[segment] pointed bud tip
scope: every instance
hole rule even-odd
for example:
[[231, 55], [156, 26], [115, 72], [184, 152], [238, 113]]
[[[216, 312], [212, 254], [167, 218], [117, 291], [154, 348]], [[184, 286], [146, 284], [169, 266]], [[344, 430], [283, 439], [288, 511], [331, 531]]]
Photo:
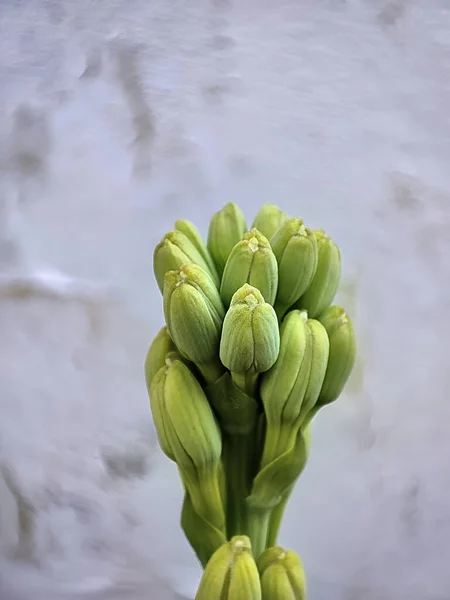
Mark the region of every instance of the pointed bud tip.
[[231, 300], [230, 306], [238, 304], [246, 304], [252, 309], [256, 308], [260, 304], [265, 303], [264, 297], [258, 289], [251, 285], [246, 283], [239, 288], [234, 294]]

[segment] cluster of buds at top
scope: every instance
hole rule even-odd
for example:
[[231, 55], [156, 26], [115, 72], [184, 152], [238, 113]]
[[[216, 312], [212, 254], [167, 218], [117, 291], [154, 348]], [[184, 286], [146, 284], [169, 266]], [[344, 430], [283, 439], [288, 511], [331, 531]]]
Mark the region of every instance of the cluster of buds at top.
[[[302, 569], [298, 559], [274, 546], [286, 502], [307, 460], [311, 421], [321, 408], [339, 398], [353, 368], [356, 356], [356, 343], [351, 319], [340, 306], [332, 306], [341, 278], [341, 255], [337, 244], [321, 229], [309, 229], [300, 218], [290, 217], [275, 205], [264, 204], [249, 228], [241, 209], [230, 202], [212, 217], [206, 243], [193, 223], [180, 219], [155, 248], [153, 262], [155, 277], [162, 294], [166, 325], [155, 337], [145, 361], [145, 374], [155, 424], [162, 451], [177, 464], [185, 491], [181, 525], [203, 565], [210, 559], [207, 581], [219, 582], [217, 552], [229, 561], [229, 568], [258, 583], [239, 584], [236, 589], [249, 589], [248, 594], [231, 596], [235, 598], [304, 598], [304, 583], [288, 574], [294, 562], [297, 575]], [[229, 598], [229, 592], [217, 595], [210, 583], [205, 583], [208, 595], [199, 592], [199, 598]], [[234, 578], [223, 571], [223, 579], [229, 587]], [[299, 591], [286, 592], [294, 580]]]

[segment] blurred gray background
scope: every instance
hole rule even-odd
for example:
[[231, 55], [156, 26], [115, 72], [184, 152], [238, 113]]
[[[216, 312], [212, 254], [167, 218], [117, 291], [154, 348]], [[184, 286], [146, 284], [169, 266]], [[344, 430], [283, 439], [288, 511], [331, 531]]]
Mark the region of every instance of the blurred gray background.
[[191, 218], [205, 234], [210, 216], [227, 201], [238, 202], [250, 221], [263, 202], [275, 202], [313, 227], [324, 227], [342, 248], [345, 270], [339, 300], [355, 319], [360, 348], [359, 361], [345, 396], [315, 419], [312, 458], [289, 506], [279, 541], [302, 554], [308, 576], [310, 600], [448, 600], [450, 596], [450, 375], [448, 350], [450, 285], [450, 3], [446, 0], [190, 0], [0, 0], [0, 599], [192, 599], [200, 571], [178, 525], [182, 493], [174, 466], [162, 456], [156, 444], [141, 367], [150, 340], [162, 324], [161, 300], [152, 275], [152, 249], [177, 218]]

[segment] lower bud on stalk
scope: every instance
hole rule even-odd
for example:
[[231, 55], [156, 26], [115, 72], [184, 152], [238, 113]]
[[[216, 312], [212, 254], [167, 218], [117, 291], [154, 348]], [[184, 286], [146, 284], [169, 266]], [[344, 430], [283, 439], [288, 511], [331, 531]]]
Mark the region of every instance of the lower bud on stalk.
[[337, 306], [331, 306], [318, 317], [327, 332], [329, 339], [329, 356], [328, 363], [321, 391], [318, 399], [317, 406], [322, 406], [330, 403], [336, 400], [342, 392], [346, 383], [350, 376], [356, 360], [356, 340], [351, 319], [341, 307]]
[[200, 515], [218, 529], [224, 529], [225, 520], [219, 485], [219, 474], [222, 446], [222, 442], [220, 430], [205, 394], [200, 385], [190, 370], [183, 362], [177, 353], [169, 353], [166, 358], [166, 366], [161, 368], [153, 379], [150, 390], [150, 400], [152, 412], [162, 450], [170, 459], [176, 462], [191, 497], [194, 508]]
[[257, 288], [261, 293], [267, 303], [274, 305], [278, 283], [278, 265], [267, 238], [256, 229], [252, 229], [244, 235], [242, 240], [234, 246], [228, 258], [223, 274], [220, 291], [224, 304], [228, 307], [235, 292], [243, 285], [247, 283]]
[[169, 333], [180, 353], [199, 367], [208, 382], [213, 382], [218, 379], [224, 370], [218, 358], [218, 353], [222, 323], [224, 316], [224, 308], [218, 290], [209, 275], [199, 266], [191, 264], [182, 266], [178, 271], [171, 271], [166, 274], [164, 288], [164, 313]]
[[286, 551], [280, 547], [273, 547], [266, 550], [258, 559], [257, 564], [261, 579], [262, 600], [306, 600], [306, 587], [304, 570], [301, 560], [295, 552], [291, 551]]
[[235, 536], [228, 542], [220, 547], [213, 555], [206, 566], [196, 595], [195, 600], [261, 600], [261, 588], [259, 574], [253, 557], [249, 538], [245, 536]]
[[271, 240], [272, 248], [278, 263], [278, 289], [275, 307], [278, 316], [280, 320], [287, 310], [306, 292], [312, 281], [317, 268], [318, 256], [317, 240], [313, 232], [305, 227], [302, 220], [297, 218], [290, 218], [280, 227]]
[[170, 352], [176, 351], [176, 348], [168, 332], [167, 327], [163, 326], [153, 340], [147, 353], [144, 366], [146, 382], [148, 390], [150, 390], [151, 383], [158, 370], [165, 365], [165, 361], [166, 355]]
[[233, 296], [230, 306], [224, 320], [220, 344], [220, 358], [223, 364], [230, 370], [235, 383], [250, 395], [254, 392], [254, 386], [258, 374], [268, 371], [278, 358], [280, 340], [279, 335], [278, 322], [273, 307], [264, 301], [262, 294], [255, 288], [248, 284], [244, 284]]
[[318, 246], [318, 262], [316, 272], [310, 285], [306, 291], [296, 304], [295, 308], [307, 310], [309, 317], [314, 318], [329, 307], [335, 296], [339, 285], [341, 272], [341, 262], [340, 251], [338, 247], [326, 234], [323, 230], [314, 230], [314, 234], [316, 238]]
[[252, 227], [257, 229], [270, 240], [279, 228], [286, 222], [288, 218], [287, 214], [280, 209], [277, 205], [265, 203], [255, 217]]
[[175, 230], [166, 234], [162, 241], [155, 247], [153, 258], [153, 264], [154, 272], [160, 291], [163, 292], [165, 274], [169, 271], [178, 269], [186, 264], [196, 264], [203, 268], [209, 275], [217, 286], [219, 281], [216, 271], [211, 271], [206, 261], [194, 245], [186, 235], [180, 231]]

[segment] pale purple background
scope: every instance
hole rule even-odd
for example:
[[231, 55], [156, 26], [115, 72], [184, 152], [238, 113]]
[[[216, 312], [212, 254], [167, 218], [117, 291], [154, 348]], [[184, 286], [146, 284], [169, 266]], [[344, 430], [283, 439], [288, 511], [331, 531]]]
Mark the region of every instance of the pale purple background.
[[[447, 0], [220, 0], [0, 1], [0, 504], [0, 599], [114, 599], [176, 598], [171, 589], [192, 598], [200, 572], [178, 525], [181, 494], [175, 467], [162, 457], [155, 444], [142, 372], [145, 349], [162, 322], [161, 300], [152, 276], [152, 249], [176, 218], [190, 217], [205, 234], [211, 214], [230, 199], [242, 205], [250, 222], [262, 202], [276, 202], [314, 227], [324, 227], [343, 248], [344, 274], [340, 300], [354, 317], [360, 345], [359, 362], [344, 398], [315, 420], [312, 458], [287, 511], [280, 542], [302, 554], [308, 576], [310, 600], [448, 600], [450, 593], [450, 377], [448, 348], [450, 285], [450, 5]], [[17, 506], [25, 517], [18, 535]]]

